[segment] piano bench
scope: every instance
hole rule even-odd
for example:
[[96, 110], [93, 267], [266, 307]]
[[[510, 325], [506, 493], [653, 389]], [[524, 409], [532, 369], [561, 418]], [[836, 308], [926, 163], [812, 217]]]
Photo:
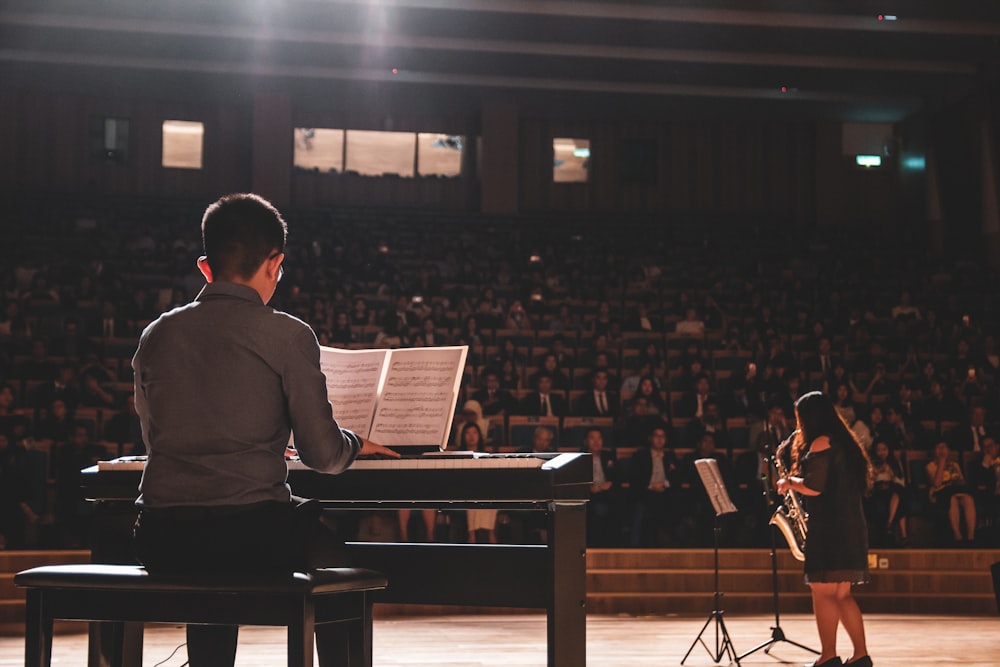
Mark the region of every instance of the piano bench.
[[38, 566], [15, 575], [15, 584], [26, 589], [25, 667], [45, 667], [50, 666], [54, 619], [102, 622], [113, 637], [108, 648], [115, 653], [110, 664], [139, 667], [141, 663], [143, 623], [213, 624], [287, 626], [288, 667], [312, 667], [315, 625], [342, 622], [347, 665], [371, 667], [372, 661], [372, 594], [388, 586], [384, 575], [367, 569], [333, 568], [283, 574], [195, 575], [153, 575], [140, 566], [94, 564]]

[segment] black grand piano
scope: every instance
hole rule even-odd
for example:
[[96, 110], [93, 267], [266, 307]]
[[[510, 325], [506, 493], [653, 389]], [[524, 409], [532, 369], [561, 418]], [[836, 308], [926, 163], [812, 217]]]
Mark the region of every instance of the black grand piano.
[[[330, 508], [354, 510], [487, 508], [542, 511], [545, 516], [545, 544], [482, 545], [466, 544], [348, 542], [348, 547], [359, 564], [385, 573], [391, 583], [379, 600], [392, 603], [526, 608], [545, 609], [547, 614], [549, 667], [580, 667], [586, 664], [585, 598], [586, 594], [586, 502], [593, 473], [589, 454], [566, 453], [558, 454], [478, 454], [471, 456], [427, 456], [390, 460], [359, 460], [340, 476], [314, 472], [293, 461], [289, 463], [289, 483], [295, 495], [318, 499]], [[81, 477], [84, 497], [95, 502], [92, 543], [94, 562], [129, 562], [128, 529], [134, 516], [134, 503], [143, 465], [142, 460], [118, 460], [83, 469]], [[90, 667], [102, 667], [106, 664], [97, 631], [91, 634]]]

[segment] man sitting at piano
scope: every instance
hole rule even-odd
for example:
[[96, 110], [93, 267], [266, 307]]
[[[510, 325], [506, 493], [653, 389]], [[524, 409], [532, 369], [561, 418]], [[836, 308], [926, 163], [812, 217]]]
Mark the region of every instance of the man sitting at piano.
[[[201, 222], [205, 254], [196, 263], [208, 282], [193, 302], [163, 314], [143, 331], [133, 362], [137, 406], [148, 456], [141, 483], [134, 542], [137, 556], [150, 571], [192, 573], [290, 571], [345, 564], [341, 542], [322, 524], [320, 504], [291, 497], [284, 454], [292, 430], [302, 463], [323, 473], [339, 473], [360, 454], [396, 455], [338, 426], [329, 403], [315, 334], [304, 322], [267, 306], [282, 275], [287, 226], [274, 206], [254, 194], [227, 195], [208, 207]], [[217, 667], [235, 664], [237, 626], [189, 626], [187, 632], [190, 667]], [[316, 630], [321, 666], [335, 662], [336, 636]]]

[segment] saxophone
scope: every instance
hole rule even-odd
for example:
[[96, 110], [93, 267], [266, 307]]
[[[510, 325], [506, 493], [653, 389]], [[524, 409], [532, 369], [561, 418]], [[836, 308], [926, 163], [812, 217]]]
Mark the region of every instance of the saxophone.
[[[790, 490], [785, 494], [783, 504], [779, 506], [770, 519], [769, 524], [777, 526], [785, 538], [794, 557], [801, 562], [805, 560], [804, 552], [807, 534], [807, 524], [808, 514], [803, 510], [797, 494]], [[773, 457], [773, 461], [779, 479], [787, 477], [787, 473], [781, 455], [782, 450], [792, 442], [799, 432], [795, 430], [777, 449]]]

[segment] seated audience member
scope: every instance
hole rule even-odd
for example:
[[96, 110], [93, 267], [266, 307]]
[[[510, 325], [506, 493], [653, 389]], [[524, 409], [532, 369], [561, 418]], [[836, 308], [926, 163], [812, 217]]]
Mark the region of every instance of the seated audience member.
[[675, 331], [678, 335], [698, 337], [703, 336], [705, 331], [705, 324], [698, 316], [697, 310], [693, 307], [686, 308], [684, 319], [677, 322], [675, 326]]
[[507, 390], [502, 388], [498, 371], [492, 369], [487, 369], [484, 374], [483, 387], [472, 394], [472, 399], [480, 403], [484, 415], [488, 416], [512, 414], [516, 407], [516, 398]]
[[528, 330], [534, 328], [527, 312], [519, 299], [514, 299], [508, 309], [504, 322], [504, 328], [518, 330]]
[[[947, 513], [948, 518], [955, 544], [972, 543], [975, 536], [976, 520], [976, 509], [974, 500], [957, 461], [951, 459], [951, 450], [947, 442], [942, 440], [935, 445], [932, 459], [925, 465], [928, 479], [930, 500]], [[961, 518], [964, 513], [965, 531], [963, 534]]]
[[355, 332], [348, 313], [342, 310], [338, 310], [335, 315], [329, 337], [331, 346], [342, 347], [346, 347], [353, 343], [358, 342], [358, 338]]
[[847, 382], [840, 382], [835, 386], [834, 401], [835, 410], [849, 427], [857, 421], [857, 412], [852, 397], [851, 388]]
[[560, 394], [553, 391], [551, 375], [544, 371], [540, 371], [535, 377], [535, 391], [529, 393], [521, 400], [517, 414], [533, 416], [554, 416], [561, 417], [566, 415], [566, 399]]
[[29, 358], [22, 361], [16, 368], [16, 374], [19, 379], [34, 381], [50, 381], [58, 375], [58, 369], [55, 363], [51, 360], [46, 342], [40, 338], [32, 341]]
[[906, 420], [902, 411], [898, 405], [890, 405], [885, 412], [885, 425], [880, 431], [882, 435], [881, 439], [887, 443], [894, 450], [912, 449], [917, 435], [918, 424], [916, 420], [910, 421]]
[[624, 330], [630, 332], [652, 332], [659, 331], [658, 323], [655, 318], [649, 317], [648, 306], [640, 301], [626, 319], [623, 326]]
[[130, 331], [124, 318], [119, 316], [115, 302], [106, 299], [102, 304], [100, 314], [91, 324], [88, 329], [89, 334], [103, 338], [122, 338], [131, 336], [134, 332]]
[[929, 394], [920, 402], [918, 415], [920, 420], [937, 421], [958, 421], [962, 411], [961, 405], [953, 394], [946, 393], [941, 381], [935, 380], [930, 383]]
[[1000, 441], [990, 435], [986, 435], [982, 441], [982, 455], [971, 462], [968, 468], [969, 483], [981, 511], [979, 516], [991, 530], [989, 546], [997, 546], [1000, 538]]
[[618, 546], [620, 514], [618, 490], [616, 483], [617, 468], [614, 452], [606, 448], [602, 432], [597, 428], [590, 428], [585, 435], [583, 451], [591, 455], [593, 478], [590, 488], [589, 501], [587, 508], [587, 525], [588, 546], [599, 547], [609, 547]]
[[552, 389], [561, 392], [567, 392], [570, 388], [570, 380], [566, 372], [559, 364], [555, 355], [550, 352], [544, 355], [539, 371], [528, 378], [528, 382], [531, 387], [537, 385], [536, 376], [544, 373], [550, 377], [552, 384]]
[[546, 354], [550, 354], [555, 356], [558, 367], [562, 369], [572, 369], [575, 365], [576, 361], [574, 351], [566, 345], [565, 337], [561, 335], [557, 335], [552, 338], [550, 347]]
[[668, 407], [656, 385], [653, 377], [648, 376], [641, 379], [634, 397], [632, 399], [633, 402], [640, 397], [646, 399], [647, 403], [646, 414], [657, 414], [662, 415], [666, 420], [668, 413]]
[[824, 378], [830, 380], [833, 376], [833, 370], [835, 366], [841, 363], [840, 359], [832, 354], [831, 338], [823, 336], [817, 341], [817, 351], [815, 356], [810, 358], [805, 365], [803, 370], [810, 373], [818, 373]]
[[81, 400], [81, 394], [77, 377], [76, 365], [70, 361], [64, 361], [59, 365], [58, 375], [52, 379], [43, 383], [36, 388], [32, 403], [36, 408], [43, 409], [50, 405], [55, 400], [61, 400], [70, 412], [74, 412]]
[[557, 451], [556, 449], [555, 434], [552, 429], [546, 426], [539, 426], [534, 429], [532, 439], [532, 444], [530, 448], [526, 448], [521, 451], [527, 453], [549, 453]]
[[490, 422], [488, 418], [484, 417], [482, 407], [480, 403], [472, 398], [463, 404], [461, 411], [457, 416], [453, 430], [451, 445], [448, 449], [462, 449], [464, 442], [460, 439], [466, 425], [470, 423], [476, 424], [479, 429], [481, 437], [480, 442], [485, 446], [488, 441], [488, 437]]
[[949, 444], [955, 451], [964, 452], [982, 452], [982, 440], [991, 432], [987, 425], [987, 412], [984, 406], [974, 406], [969, 410], [967, 419], [950, 433]]
[[630, 447], [639, 446], [646, 442], [649, 433], [655, 428], [668, 428], [668, 421], [665, 416], [657, 411], [650, 410], [648, 398], [642, 396], [637, 396], [625, 406], [626, 412], [617, 425], [616, 434], [614, 440], [618, 446]]
[[125, 409], [115, 414], [104, 422], [105, 439], [118, 445], [118, 451], [123, 455], [141, 455], [145, 453], [145, 445], [142, 437], [140, 420], [135, 408], [135, 395], [132, 393], [127, 396]]
[[719, 400], [721, 410], [724, 419], [742, 418], [749, 422], [764, 419], [765, 409], [758, 396], [748, 391], [747, 381], [742, 373], [734, 374], [730, 379], [727, 390], [720, 395]]
[[[727, 493], [732, 500], [737, 498], [737, 488], [733, 467], [730, 460], [724, 451], [717, 449], [715, 439], [711, 433], [705, 433], [695, 442], [694, 451], [688, 453], [680, 463], [678, 470], [678, 478], [681, 483], [681, 496], [684, 500], [678, 503], [684, 507], [680, 530], [684, 542], [692, 546], [706, 547], [713, 545], [713, 535], [715, 512], [710, 498], [706, 492], [695, 462], [700, 459], [715, 459]], [[724, 519], [720, 517], [724, 545], [729, 545], [735, 537], [729, 529], [733, 516]]]
[[665, 370], [665, 359], [659, 346], [654, 341], [648, 341], [640, 351], [638, 357], [638, 361], [641, 366], [648, 362], [654, 374]]
[[[605, 366], [609, 368], [617, 368], [619, 364], [619, 360], [618, 356], [610, 346], [608, 337], [606, 332], [594, 335], [591, 349], [582, 354], [578, 360], [579, 366], [592, 368], [600, 366]], [[602, 354], [606, 355], [606, 362], [599, 365], [597, 357]]]
[[[498, 511], [494, 509], [471, 509], [466, 511], [468, 538], [469, 543], [477, 543], [481, 542], [496, 543], [496, 522]], [[477, 452], [486, 451], [486, 447], [482, 432], [476, 423], [468, 422], [463, 426], [459, 438], [459, 450]]]
[[578, 397], [573, 408], [573, 413], [578, 416], [597, 417], [608, 417], [617, 418], [620, 411], [620, 399], [618, 394], [608, 390], [608, 371], [604, 369], [596, 369], [591, 377], [592, 388]]
[[769, 544], [769, 522], [779, 499], [774, 485], [777, 478], [772, 459], [776, 446], [776, 436], [774, 432], [761, 431], [756, 438], [751, 438], [752, 449], [739, 455], [734, 465], [734, 475], [737, 491], [733, 499], [741, 511], [742, 521], [740, 542], [746, 546], [763, 547]]
[[114, 375], [100, 360], [95, 354], [91, 354], [85, 360], [78, 373], [81, 390], [81, 405], [91, 407], [115, 408], [117, 401], [114, 391], [116, 379]]
[[732, 443], [726, 430], [718, 402], [714, 399], [709, 399], [705, 404], [701, 415], [692, 418], [684, 428], [682, 442], [684, 447], [696, 447], [706, 435], [711, 438], [716, 449], [727, 454], [732, 451]]
[[516, 367], [520, 367], [527, 364], [527, 357], [519, 351], [513, 339], [508, 337], [502, 340], [499, 345], [496, 353], [489, 360], [490, 365], [496, 368], [500, 368], [504, 362], [509, 361]]
[[356, 298], [353, 302], [353, 307], [349, 315], [350, 323], [353, 327], [365, 327], [374, 324], [375, 315], [374, 311], [370, 311], [366, 300], [362, 298]]
[[56, 398], [45, 407], [44, 416], [38, 421], [38, 425], [35, 431], [35, 437], [40, 441], [48, 443], [49, 451], [54, 451], [59, 445], [68, 441], [73, 428], [72, 413], [62, 399]]
[[711, 400], [714, 400], [714, 395], [711, 393], [709, 380], [706, 376], [702, 376], [695, 381], [693, 390], [685, 393], [677, 402], [675, 406], [675, 416], [683, 418], [689, 418], [700, 417], [704, 411], [705, 404]]
[[667, 448], [667, 435], [665, 427], [654, 427], [648, 436], [646, 446], [639, 448], [631, 458], [628, 475], [632, 509], [631, 544], [636, 547], [661, 547], [673, 542], [676, 517], [675, 495], [678, 484], [678, 469], [676, 457], [673, 451]]
[[79, 471], [109, 458], [109, 454], [105, 447], [92, 439], [88, 427], [81, 424], [77, 424], [72, 427], [70, 439], [54, 451], [54, 464], [56, 485], [54, 510], [57, 527], [65, 544], [74, 548], [87, 544], [89, 533], [89, 513], [91, 508], [81, 494], [79, 479]]
[[521, 377], [513, 361], [507, 359], [502, 362], [500, 366], [499, 375], [500, 385], [503, 389], [512, 391], [520, 388], [521, 382]]
[[639, 365], [635, 372], [626, 376], [621, 383], [620, 391], [625, 394], [633, 394], [638, 392], [641, 381], [645, 378], [651, 378], [657, 390], [662, 389], [662, 384], [659, 378], [655, 375], [651, 364], [647, 362]]
[[32, 484], [34, 478], [29, 452], [23, 443], [15, 440], [6, 432], [0, 431], [0, 545], [7, 549], [24, 549], [33, 547], [33, 533], [41, 518], [32, 501], [36, 494]]
[[870, 495], [866, 500], [866, 513], [873, 546], [893, 546], [897, 522], [899, 527], [900, 538], [905, 545], [908, 541], [907, 520], [908, 512], [905, 483], [902, 467], [887, 443], [879, 441], [872, 447], [871, 456], [873, 475], [873, 487]]
[[85, 334], [80, 328], [77, 319], [69, 316], [64, 322], [61, 334], [53, 339], [49, 351], [55, 356], [64, 358], [69, 361], [74, 361], [78, 362], [86, 357], [92, 350], [92, 344]]
[[885, 419], [885, 414], [881, 405], [872, 405], [868, 417], [866, 424], [869, 440], [868, 447], [880, 442], [884, 442], [889, 446], [890, 450], [895, 451], [899, 450], [899, 444]]

